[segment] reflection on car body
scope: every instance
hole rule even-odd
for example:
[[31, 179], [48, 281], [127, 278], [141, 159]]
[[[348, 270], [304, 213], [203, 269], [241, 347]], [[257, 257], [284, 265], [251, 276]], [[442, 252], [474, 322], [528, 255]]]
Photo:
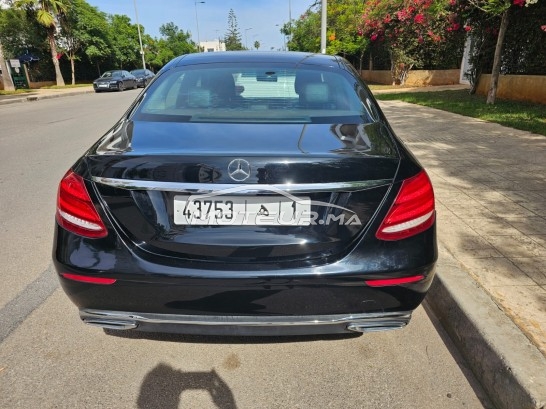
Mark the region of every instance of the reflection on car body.
[[140, 87], [144, 88], [151, 81], [155, 75], [153, 72], [147, 69], [135, 69], [130, 72], [131, 74], [135, 76], [137, 82], [137, 86]]
[[192, 54], [178, 57], [165, 66], [114, 127], [77, 161], [59, 185], [53, 260], [63, 289], [79, 309], [82, 320], [88, 324], [123, 330], [159, 331], [204, 334], [273, 335], [362, 332], [404, 327], [430, 287], [437, 257], [433, 190], [426, 172], [395, 135], [370, 92], [349, 63], [340, 57], [302, 53], [225, 52]]

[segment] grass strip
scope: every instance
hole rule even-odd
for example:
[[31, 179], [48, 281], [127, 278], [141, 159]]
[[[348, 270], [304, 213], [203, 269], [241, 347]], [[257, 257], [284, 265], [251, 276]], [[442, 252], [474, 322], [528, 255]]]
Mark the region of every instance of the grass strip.
[[546, 136], [546, 105], [516, 101], [502, 100], [497, 99], [494, 105], [489, 105], [485, 103], [487, 97], [479, 95], [470, 95], [467, 90], [454, 90], [448, 91], [414, 92], [375, 94], [376, 99], [385, 101], [398, 100], [425, 106], [480, 119], [521, 130], [532, 132]]
[[71, 85], [73, 84], [68, 84], [64, 86], [56, 86], [58, 85], [46, 86], [40, 88], [42, 89], [64, 89], [71, 88], [88, 87], [93, 85], [89, 83], [87, 84], [79, 84]]

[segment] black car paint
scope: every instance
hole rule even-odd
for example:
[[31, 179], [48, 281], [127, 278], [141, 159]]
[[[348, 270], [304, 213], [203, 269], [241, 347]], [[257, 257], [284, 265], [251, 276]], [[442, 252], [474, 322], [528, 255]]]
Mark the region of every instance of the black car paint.
[[[347, 314], [366, 312], [411, 311], [419, 305], [431, 284], [437, 255], [435, 226], [410, 238], [398, 241], [379, 241], [374, 235], [389, 208], [382, 204], [368, 219], [362, 229], [352, 235], [337, 252], [319, 250], [286, 256], [274, 252], [287, 241], [282, 232], [268, 236], [270, 242], [266, 249], [247, 247], [244, 257], [237, 257], [234, 248], [219, 257], [215, 247], [200, 246], [198, 255], [178, 254], [168, 249], [145, 245], [120, 226], [118, 218], [129, 207], [120, 192], [112, 192], [110, 203], [106, 203], [107, 189], [92, 182], [92, 177], [104, 177], [181, 182], [217, 183], [229, 181], [223, 171], [231, 158], [244, 157], [257, 168], [248, 184], [283, 183], [296, 177], [299, 183], [333, 180], [391, 179], [379, 197], [379, 203], [391, 203], [396, 196], [403, 180], [422, 170], [416, 159], [396, 138], [381, 111], [377, 108], [378, 124], [368, 127], [369, 132], [378, 132], [386, 143], [374, 155], [345, 144], [332, 132], [333, 124], [309, 124], [301, 141], [301, 125], [265, 125], [152, 123], [135, 120], [134, 110], [138, 105], [138, 99], [118, 123], [74, 165], [73, 170], [84, 178], [91, 197], [110, 234], [99, 240], [80, 237], [56, 226], [53, 259], [57, 271], [119, 279], [113, 286], [101, 286], [68, 280], [60, 276], [62, 286], [72, 301], [80, 308], [176, 314], [219, 315], [288, 315]], [[296, 64], [328, 64], [353, 76], [353, 69], [340, 59], [293, 53], [282, 57]], [[422, 274], [426, 278], [416, 283], [372, 289], [363, 280]], [[162, 73], [174, 67], [212, 61], [214, 56], [181, 56], [164, 67], [153, 81], [157, 83]], [[228, 125], [246, 136], [237, 140], [216, 138]], [[147, 230], [150, 237], [161, 236], [161, 222], [153, 226], [141, 221], [135, 229]], [[251, 137], [253, 132], [259, 134], [278, 131], [279, 138], [265, 142]], [[259, 53], [258, 60], [265, 63], [275, 61], [275, 53]], [[238, 53], [227, 54], [221, 63], [238, 62], [242, 56]], [[332, 176], [318, 173], [314, 164], [328, 165]], [[198, 180], [199, 168], [206, 168], [211, 180]], [[354, 165], [363, 160], [374, 165], [361, 168]], [[200, 138], [174, 138], [173, 135], [196, 135]], [[178, 172], [162, 170], [166, 162]], [[369, 94], [370, 103], [375, 104], [373, 97]]]

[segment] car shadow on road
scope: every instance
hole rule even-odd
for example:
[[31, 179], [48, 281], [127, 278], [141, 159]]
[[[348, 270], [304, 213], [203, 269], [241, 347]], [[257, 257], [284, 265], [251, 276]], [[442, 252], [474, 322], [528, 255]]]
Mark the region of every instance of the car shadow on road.
[[439, 336], [461, 371], [461, 372], [466, 379], [485, 409], [495, 409], [490, 399], [475, 376], [465, 360], [440, 322], [434, 313], [431, 307], [426, 300], [421, 304]]
[[186, 372], [175, 369], [164, 363], [160, 363], [148, 373], [141, 384], [140, 391], [137, 402], [137, 407], [143, 409], [176, 409], [180, 407], [192, 407], [191, 403], [185, 404], [184, 397], [184, 392], [191, 391], [204, 391], [208, 393], [212, 401], [217, 408], [233, 409], [237, 406], [232, 391], [224, 380], [218, 375], [214, 369], [208, 372]]

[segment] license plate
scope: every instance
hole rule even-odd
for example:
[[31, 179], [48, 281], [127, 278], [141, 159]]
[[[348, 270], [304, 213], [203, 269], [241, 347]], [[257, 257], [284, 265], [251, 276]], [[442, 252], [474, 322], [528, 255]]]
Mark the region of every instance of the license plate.
[[205, 196], [187, 196], [177, 195], [174, 199], [174, 223], [178, 225], [243, 225], [284, 226], [305, 226], [311, 224], [311, 201], [309, 197], [300, 197], [297, 201], [283, 196], [217, 196], [213, 197]]
[[104, 88], [108, 87], [108, 84], [99, 84], [98, 87], [100, 88]]

